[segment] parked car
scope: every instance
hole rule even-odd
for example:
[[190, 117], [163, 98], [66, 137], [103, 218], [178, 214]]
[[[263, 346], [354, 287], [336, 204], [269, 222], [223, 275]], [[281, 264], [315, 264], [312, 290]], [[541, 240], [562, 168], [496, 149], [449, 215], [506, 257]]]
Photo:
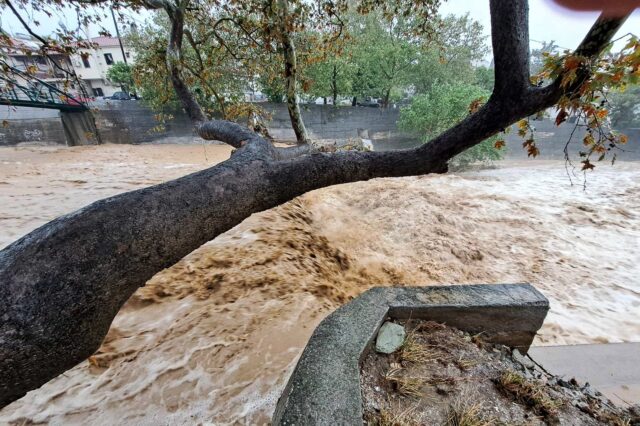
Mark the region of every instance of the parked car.
[[372, 107], [377, 108], [381, 106], [380, 102], [377, 99], [373, 98], [367, 98], [363, 101], [356, 104], [359, 106]]
[[132, 99], [127, 93], [120, 91], [119, 92], [115, 92], [112, 96], [107, 98], [107, 97], [104, 99], [119, 100], [130, 100]]

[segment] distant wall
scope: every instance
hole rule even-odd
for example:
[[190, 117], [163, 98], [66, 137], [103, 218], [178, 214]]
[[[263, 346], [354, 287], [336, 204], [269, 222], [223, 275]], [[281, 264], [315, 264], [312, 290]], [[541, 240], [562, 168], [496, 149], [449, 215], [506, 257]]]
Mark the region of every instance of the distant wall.
[[66, 141], [65, 133], [59, 112], [57, 110], [34, 108], [20, 108], [0, 107], [0, 120], [8, 122], [8, 126], [0, 126], [0, 146], [12, 146], [24, 143], [48, 145], [60, 144], [65, 145]]
[[[343, 139], [354, 138], [359, 136], [389, 144], [413, 142], [415, 138], [398, 132], [396, 124], [399, 114], [399, 109], [383, 109], [363, 107], [335, 107], [324, 105], [301, 105], [302, 115], [311, 137], [315, 139]], [[158, 125], [154, 113], [134, 101], [114, 102], [100, 104], [96, 117], [96, 123], [101, 132], [102, 139], [111, 143], [130, 143], [134, 144], [156, 142], [188, 143], [193, 141], [194, 135], [190, 121], [182, 111], [172, 112], [173, 118], [165, 123], [162, 131], [155, 129]], [[272, 116], [268, 123], [269, 131], [274, 138], [281, 140], [296, 140], [285, 104], [264, 103], [260, 105]]]
[[131, 100], [132, 101], [102, 101], [94, 106], [98, 109], [94, 114], [97, 126], [103, 143], [130, 144], [137, 144], [157, 142], [174, 143], [187, 143], [192, 142], [195, 136], [192, 125], [187, 116], [182, 111], [172, 112], [173, 118], [163, 123], [162, 130], [158, 130], [160, 123], [156, 118], [156, 114], [148, 108], [144, 107], [140, 102]]
[[[94, 106], [96, 124], [103, 143], [131, 144], [154, 143], [192, 143], [196, 137], [190, 121], [182, 111], [171, 112], [173, 118], [165, 122], [160, 129], [155, 113], [136, 101], [98, 101]], [[405, 135], [397, 130], [396, 123], [399, 113], [398, 109], [385, 110], [376, 108], [360, 107], [342, 107], [336, 108], [326, 105], [301, 105], [303, 118], [312, 138], [321, 139], [346, 139], [360, 136], [374, 141], [374, 145], [379, 143], [381, 149], [404, 146], [415, 145], [415, 137]], [[8, 120], [11, 125], [3, 133], [0, 129], [0, 145], [18, 145], [26, 143], [34, 143], [67, 144], [57, 111], [29, 108], [18, 108], [14, 111], [0, 110], [0, 118]], [[276, 139], [287, 140], [295, 139], [285, 104], [260, 104], [271, 116], [268, 126], [271, 133]]]
[[[301, 105], [303, 118], [312, 139], [345, 139], [359, 137], [371, 139], [375, 150], [390, 150], [408, 148], [421, 144], [418, 137], [400, 132], [396, 123], [399, 117], [399, 109], [386, 109], [344, 106], [335, 108], [329, 105]], [[95, 120], [103, 143], [137, 144], [150, 143], [191, 143], [200, 141], [194, 134], [190, 121], [182, 111], [172, 112], [173, 117], [159, 131], [155, 113], [137, 101], [100, 101], [95, 104]], [[0, 130], [0, 145], [18, 145], [26, 143], [51, 144], [67, 144], [58, 111], [27, 108], [8, 109], [0, 108], [0, 119], [9, 120], [9, 126]], [[531, 120], [536, 130], [536, 139], [542, 159], [563, 158], [563, 149], [573, 129], [570, 122], [559, 127], [549, 120]], [[294, 136], [285, 104], [264, 103], [260, 105], [272, 115], [268, 125], [271, 134], [279, 140], [293, 140]], [[627, 152], [616, 151], [619, 160], [640, 160], [640, 129], [625, 129], [621, 131], [629, 136], [629, 144], [624, 148]], [[506, 138], [507, 146], [506, 157], [516, 159], [528, 157], [522, 146], [522, 140], [515, 129]], [[579, 129], [574, 135], [570, 150], [575, 157], [582, 148], [583, 131]]]
[[34, 119], [18, 120], [8, 120], [10, 125], [0, 127], [0, 146], [13, 146], [25, 143], [36, 145], [54, 145], [59, 144], [66, 145], [66, 140], [65, 133], [61, 119], [59, 117], [55, 118]]

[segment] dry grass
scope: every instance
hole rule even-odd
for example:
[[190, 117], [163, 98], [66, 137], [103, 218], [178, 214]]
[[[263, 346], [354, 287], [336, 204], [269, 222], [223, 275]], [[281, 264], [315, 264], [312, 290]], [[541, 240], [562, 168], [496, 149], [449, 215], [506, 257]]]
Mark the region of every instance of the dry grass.
[[433, 350], [429, 350], [426, 346], [417, 341], [415, 330], [408, 333], [399, 353], [401, 361], [417, 364], [420, 363], [425, 363], [436, 360], [438, 357], [438, 352]]
[[486, 347], [486, 343], [483, 338], [484, 332], [482, 332], [471, 336], [471, 342], [475, 344], [478, 348], [482, 349]]
[[513, 371], [504, 371], [496, 382], [496, 385], [500, 391], [513, 397], [518, 402], [529, 407], [538, 415], [542, 416], [546, 419], [552, 419], [556, 417], [558, 408], [561, 408], [562, 403], [551, 398], [545, 390], [543, 386], [537, 382], [528, 380], [519, 374]]
[[478, 403], [471, 404], [459, 398], [454, 404], [450, 405], [447, 411], [445, 426], [492, 426], [496, 424], [495, 421], [485, 419], [481, 414], [482, 405]]
[[424, 383], [421, 378], [401, 376], [401, 368], [391, 368], [384, 377], [386, 381], [392, 385], [393, 389], [403, 396], [412, 397], [418, 397], [422, 396], [422, 388]]
[[457, 381], [461, 379], [459, 378], [455, 378], [455, 377], [439, 375], [435, 374], [427, 380], [427, 383], [434, 386], [440, 385], [455, 386]]
[[629, 426], [631, 425], [631, 421], [628, 419], [612, 419], [612, 425], [615, 426]]
[[398, 410], [391, 409], [387, 410], [384, 409], [380, 411], [380, 416], [378, 420], [378, 426], [415, 426], [419, 424], [411, 418], [411, 415], [416, 408], [416, 406], [414, 406], [401, 412], [397, 413]]
[[458, 359], [454, 360], [455, 365], [460, 369], [464, 371], [467, 371], [478, 364], [478, 361], [464, 358], [463, 359], [462, 354]]

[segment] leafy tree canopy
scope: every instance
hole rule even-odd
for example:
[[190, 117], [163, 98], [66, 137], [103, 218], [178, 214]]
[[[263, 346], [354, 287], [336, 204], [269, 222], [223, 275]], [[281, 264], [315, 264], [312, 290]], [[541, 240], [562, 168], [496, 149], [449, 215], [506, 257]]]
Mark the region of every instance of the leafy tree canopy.
[[134, 89], [134, 84], [132, 72], [131, 67], [123, 62], [117, 62], [110, 67], [107, 73], [107, 78], [111, 81], [116, 84], [121, 85], [124, 91], [128, 92]]
[[[478, 105], [488, 99], [490, 92], [481, 87], [461, 82], [438, 85], [434, 85], [429, 92], [415, 97], [410, 106], [402, 109], [400, 119], [398, 124], [401, 129], [421, 135], [423, 141], [427, 142], [447, 129], [452, 127], [474, 111], [470, 110], [470, 105]], [[465, 151], [452, 159], [450, 164], [456, 167], [465, 167], [475, 162], [490, 162], [502, 158], [502, 151], [496, 145], [497, 137], [492, 137]]]

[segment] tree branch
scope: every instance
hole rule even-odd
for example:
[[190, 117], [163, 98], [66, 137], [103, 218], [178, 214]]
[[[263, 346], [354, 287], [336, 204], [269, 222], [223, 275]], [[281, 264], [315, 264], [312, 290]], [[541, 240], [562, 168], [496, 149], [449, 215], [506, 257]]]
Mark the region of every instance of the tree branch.
[[25, 30], [33, 37], [38, 40], [41, 44], [41, 53], [50, 60], [53, 65], [65, 75], [70, 76], [74, 78], [76, 82], [82, 86], [74, 70], [69, 70], [64, 68], [58, 64], [55, 60], [45, 49], [51, 49], [51, 45], [48, 40], [39, 35], [33, 31], [28, 23], [24, 19], [13, 5], [10, 0], [4, 0], [4, 2], [10, 9], [14, 15], [19, 21]]
[[[583, 57], [590, 60], [598, 57], [610, 43], [613, 37], [627, 19], [629, 15], [613, 18], [601, 14], [572, 55]], [[542, 105], [541, 109], [550, 107], [559, 101], [562, 96], [573, 96], [579, 93], [579, 90], [582, 85], [590, 76], [590, 70], [583, 66], [578, 71], [575, 81], [563, 88], [561, 83], [564, 75], [562, 74], [554, 81], [548, 85], [540, 88], [534, 87], [529, 90], [529, 96], [534, 102]]]
[[17, 10], [13, 5], [10, 0], [4, 0], [4, 2], [10, 9], [14, 15], [19, 21], [23, 27], [31, 36], [35, 38], [39, 41], [45, 46], [49, 46], [49, 42], [33, 31], [30, 26], [23, 18]]
[[181, 103], [183, 108], [189, 117], [194, 123], [197, 130], [201, 123], [205, 122], [207, 118], [204, 112], [196, 100], [193, 94], [186, 85], [181, 77], [180, 66], [182, 51], [182, 43], [184, 32], [184, 10], [174, 6], [167, 6], [165, 9], [170, 20], [171, 26], [166, 58], [167, 64], [171, 77], [171, 81], [177, 96]]
[[528, 4], [525, 0], [506, 1], [492, 0], [490, 4], [491, 18], [491, 29], [494, 61], [495, 77], [494, 94], [501, 96], [517, 96], [525, 92], [530, 85], [529, 64]]
[[204, 123], [199, 127], [198, 132], [203, 139], [210, 140], [218, 140], [226, 143], [236, 148], [240, 148], [242, 147], [251, 141], [255, 141], [259, 143], [265, 142], [262, 137], [247, 128], [233, 122], [222, 120], [212, 120]]

